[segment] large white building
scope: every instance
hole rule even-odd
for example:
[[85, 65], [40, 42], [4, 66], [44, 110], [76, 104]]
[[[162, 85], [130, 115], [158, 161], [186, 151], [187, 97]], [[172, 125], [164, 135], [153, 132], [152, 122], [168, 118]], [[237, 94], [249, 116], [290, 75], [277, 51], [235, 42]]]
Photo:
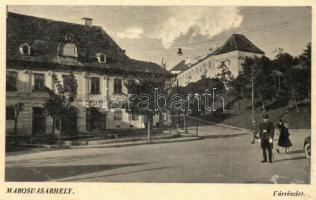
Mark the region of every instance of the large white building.
[[213, 78], [219, 73], [218, 67], [224, 62], [225, 64], [230, 70], [233, 76], [237, 77], [242, 70], [242, 64], [247, 57], [263, 56], [264, 52], [257, 47], [244, 36], [239, 34], [233, 34], [221, 47], [214, 51], [210, 53], [206, 56], [195, 62], [188, 62], [185, 60], [183, 60], [170, 70], [171, 73], [176, 74], [179, 86], [185, 86], [191, 82], [195, 82], [201, 79], [202, 76]]
[[13, 132], [15, 115], [14, 106], [20, 103], [24, 104], [23, 109], [20, 113], [17, 128], [18, 136], [31, 136], [52, 134], [52, 118], [45, 114], [43, 105], [48, 96], [42, 89], [43, 85], [56, 92], [52, 79], [54, 74], [67, 90], [68, 76], [73, 73], [78, 83], [77, 96], [73, 105], [75, 109], [67, 115], [63, 121], [65, 125], [65, 133], [72, 135], [80, 133], [88, 133], [99, 132], [107, 129], [144, 128], [144, 118], [135, 114], [129, 114], [124, 110], [111, 105], [113, 101], [127, 98], [127, 89], [124, 82], [130, 79], [164, 77], [170, 77], [170, 73], [157, 64], [131, 59], [125, 53], [109, 36], [101, 27], [92, 25], [92, 19], [87, 18], [83, 19], [84, 24], [76, 24], [34, 17], [13, 13], [7, 13], [7, 61], [6, 70], [7, 74], [6, 83], [6, 129], [7, 133]]

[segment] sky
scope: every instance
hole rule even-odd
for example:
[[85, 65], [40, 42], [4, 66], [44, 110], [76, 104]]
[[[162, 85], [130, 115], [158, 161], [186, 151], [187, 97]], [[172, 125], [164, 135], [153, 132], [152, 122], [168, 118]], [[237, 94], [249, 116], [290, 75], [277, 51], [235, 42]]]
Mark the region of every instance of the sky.
[[[243, 34], [258, 47], [265, 52], [268, 57], [273, 58], [276, 54], [276, 49], [281, 48], [286, 52], [294, 56], [301, 54], [308, 42], [311, 42], [311, 7], [247, 7], [183, 6], [36, 6], [32, 6], [9, 6], [8, 11], [45, 18], [62, 21], [81, 24], [81, 18], [88, 17], [93, 19], [93, 25], [100, 26], [112, 37], [121, 48], [126, 50], [126, 54], [132, 58], [141, 60], [154, 62], [158, 64], [165, 63], [168, 69], [170, 69], [179, 62], [184, 59], [191, 59], [205, 56], [211, 50], [221, 46], [234, 33]], [[177, 55], [178, 48], [182, 48], [183, 53], [181, 56]]]

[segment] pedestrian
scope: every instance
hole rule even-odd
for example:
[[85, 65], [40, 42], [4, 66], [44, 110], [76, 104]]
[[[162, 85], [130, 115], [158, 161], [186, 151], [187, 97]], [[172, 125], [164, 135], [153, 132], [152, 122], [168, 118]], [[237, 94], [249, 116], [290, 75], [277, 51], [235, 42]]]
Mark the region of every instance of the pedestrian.
[[285, 148], [285, 153], [288, 154], [289, 147], [293, 146], [292, 145], [292, 144], [289, 137], [290, 136], [288, 128], [289, 127], [289, 123], [285, 122], [284, 123], [281, 119], [280, 122], [278, 124], [279, 131], [280, 133], [278, 141], [278, 148], [276, 150], [280, 155], [280, 150], [281, 148]]
[[252, 126], [251, 130], [253, 139], [251, 143], [252, 144], [254, 144], [256, 139], [258, 139], [257, 132], [258, 134], [258, 129], [256, 120], [252, 120]]
[[272, 121], [269, 120], [269, 116], [266, 112], [263, 116], [263, 121], [259, 124], [258, 128], [259, 134], [259, 140], [263, 154], [263, 158], [262, 163], [267, 162], [267, 152], [268, 150], [268, 154], [269, 162], [272, 163], [273, 153], [272, 151], [273, 147], [274, 130], [274, 126], [272, 122]]

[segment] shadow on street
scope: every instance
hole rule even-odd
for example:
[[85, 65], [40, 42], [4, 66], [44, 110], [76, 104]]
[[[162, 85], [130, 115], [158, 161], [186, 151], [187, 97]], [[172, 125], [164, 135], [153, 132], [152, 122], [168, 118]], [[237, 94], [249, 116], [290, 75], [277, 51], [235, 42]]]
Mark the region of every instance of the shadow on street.
[[113, 176], [124, 175], [136, 173], [150, 171], [158, 170], [163, 169], [167, 169], [171, 167], [155, 167], [157, 168], [152, 168], [148, 169], [140, 170], [131, 171], [122, 173], [117, 173], [101, 176], [95, 176], [80, 178], [69, 179], [65, 180], [68, 182], [71, 181], [75, 181], [88, 178], [94, 178], [109, 177]]
[[286, 161], [297, 160], [306, 159], [306, 157], [304, 156], [301, 156], [297, 157], [287, 158], [275, 160], [274, 162], [281, 162]]
[[92, 165], [70, 166], [54, 166], [32, 167], [14, 167], [6, 168], [6, 172], [5, 179], [7, 181], [19, 181], [23, 182], [34, 181], [54, 181], [54, 179], [64, 178], [67, 177], [97, 172], [107, 170], [117, 169], [118, 168], [134, 166], [148, 164], [146, 163], [136, 163], [132, 164], [128, 164], [106, 165]]
[[213, 139], [228, 138], [237, 137], [245, 135], [249, 135], [249, 133], [239, 133], [241, 134], [237, 134], [221, 135], [209, 135], [203, 136], [205, 135], [201, 136], [206, 139]]
[[289, 154], [295, 154], [304, 153], [304, 152], [303, 148], [302, 150], [299, 150], [289, 151]]

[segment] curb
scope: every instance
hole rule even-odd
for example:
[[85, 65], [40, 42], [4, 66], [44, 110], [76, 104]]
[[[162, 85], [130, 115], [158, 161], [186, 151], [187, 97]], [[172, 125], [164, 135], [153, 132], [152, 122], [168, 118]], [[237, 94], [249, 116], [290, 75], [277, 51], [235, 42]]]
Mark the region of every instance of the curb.
[[[91, 140], [84, 140], [64, 141], [64, 142], [68, 142], [68, 145], [66, 143], [63, 145], [67, 146], [75, 146], [94, 145], [103, 145], [116, 143], [120, 143], [135, 142], [142, 141], [147, 139], [147, 136], [144, 136], [140, 137], [123, 138], [117, 139], [109, 139]], [[179, 137], [179, 135], [177, 134], [168, 134], [164, 135], [152, 136], [152, 138], [157, 140], [164, 139], [173, 139]]]
[[146, 141], [130, 142], [114, 144], [93, 145], [72, 146], [69, 146], [70, 149], [75, 149], [92, 148], [109, 148], [134, 146], [141, 145], [159, 144], [164, 143], [168, 143], [185, 142], [198, 140], [205, 139], [202, 137], [189, 137], [191, 138], [174, 139], [158, 140]]
[[212, 122], [202, 119], [194, 117], [189, 116], [191, 117], [190, 118], [201, 122], [209, 124], [216, 125], [229, 128], [234, 129], [241, 130], [245, 130], [249, 131], [249, 129], [239, 127], [228, 125], [218, 123]]
[[[146, 141], [147, 137], [136, 137], [134, 138], [111, 139], [93, 140], [86, 140], [78, 141], [74, 140], [74, 141], [69, 140], [62, 141], [61, 145], [55, 144], [42, 144], [22, 143], [18, 144], [18, 146], [31, 147], [40, 148], [44, 148], [51, 149], [49, 148], [60, 149], [65, 149], [69, 148], [73, 146], [85, 146], [104, 145], [108, 145], [120, 143], [134, 143]], [[154, 140], [165, 140], [176, 139], [182, 136], [178, 134], [173, 133], [175, 134], [171, 134], [159, 136], [152, 136], [153, 141]]]

